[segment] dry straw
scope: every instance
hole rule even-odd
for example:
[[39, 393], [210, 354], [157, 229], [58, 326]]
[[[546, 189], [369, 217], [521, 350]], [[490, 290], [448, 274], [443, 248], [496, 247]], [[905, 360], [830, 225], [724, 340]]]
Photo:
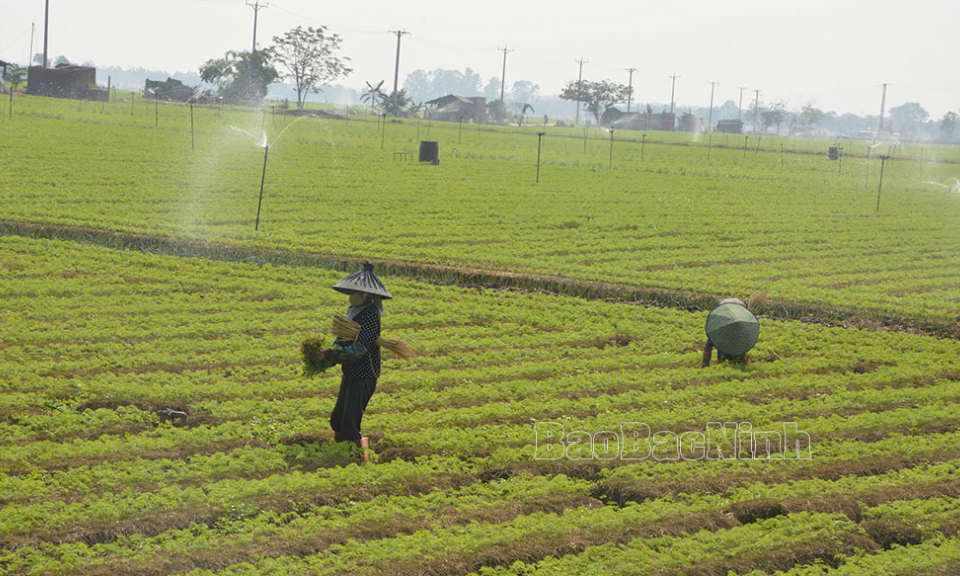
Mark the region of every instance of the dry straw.
[[[338, 338], [349, 341], [356, 340], [360, 330], [359, 324], [339, 314], [334, 314], [331, 327], [332, 333]], [[397, 357], [408, 360], [416, 357], [416, 352], [403, 340], [381, 337], [377, 339], [376, 344], [391, 352]]]

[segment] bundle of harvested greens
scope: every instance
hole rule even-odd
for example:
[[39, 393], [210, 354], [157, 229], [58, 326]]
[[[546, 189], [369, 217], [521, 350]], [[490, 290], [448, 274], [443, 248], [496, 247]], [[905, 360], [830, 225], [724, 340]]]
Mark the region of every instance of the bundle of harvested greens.
[[[335, 314], [333, 318], [331, 329], [332, 333], [337, 337], [347, 341], [352, 341], [356, 339], [359, 333], [360, 328], [359, 324], [339, 314]], [[406, 359], [411, 359], [416, 357], [415, 351], [403, 340], [381, 337], [377, 339], [376, 344], [389, 351], [399, 358]]]
[[315, 336], [306, 338], [301, 345], [301, 353], [303, 364], [303, 374], [309, 377], [322, 373], [336, 364], [324, 358], [324, 351], [326, 347], [322, 336]]

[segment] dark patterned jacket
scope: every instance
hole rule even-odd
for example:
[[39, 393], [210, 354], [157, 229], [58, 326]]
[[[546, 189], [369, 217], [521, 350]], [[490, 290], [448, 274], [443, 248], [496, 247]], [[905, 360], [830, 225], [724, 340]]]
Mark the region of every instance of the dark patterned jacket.
[[[360, 331], [355, 342], [341, 342], [347, 351], [359, 351], [361, 355], [346, 359], [343, 363], [342, 369], [344, 377], [351, 381], [379, 378], [381, 370], [381, 359], [380, 348], [375, 341], [380, 337], [381, 327], [380, 313], [375, 305], [369, 305], [352, 319], [360, 325]], [[358, 345], [366, 351], [360, 351], [354, 344]]]

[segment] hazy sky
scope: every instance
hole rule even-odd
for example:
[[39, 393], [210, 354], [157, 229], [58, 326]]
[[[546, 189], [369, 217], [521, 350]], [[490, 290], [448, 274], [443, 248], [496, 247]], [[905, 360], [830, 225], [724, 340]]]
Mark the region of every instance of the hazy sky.
[[[351, 57], [355, 72], [341, 83], [356, 87], [381, 80], [392, 89], [396, 37], [387, 30], [407, 29], [401, 49], [400, 82], [414, 69], [473, 69], [485, 79], [501, 75], [503, 45], [516, 50], [507, 55], [507, 84], [520, 79], [538, 82], [541, 94], [557, 94], [566, 81], [577, 78], [577, 58], [588, 60], [583, 69], [584, 79], [628, 82], [625, 68], [634, 67], [635, 102], [670, 102], [670, 74], [679, 74], [675, 97], [679, 106], [707, 106], [710, 98], [710, 81], [717, 81], [715, 104], [738, 99], [740, 86], [746, 86], [745, 103], [759, 87], [763, 103], [787, 99], [790, 109], [811, 101], [827, 111], [878, 114], [882, 83], [889, 82], [887, 108], [917, 100], [937, 119], [948, 110], [959, 110], [960, 0], [690, 0], [579, 2], [562, 1], [484, 0], [473, 2], [421, 0], [338, 2], [278, 0], [259, 12], [258, 44], [262, 46], [292, 27], [325, 25], [344, 38], [343, 53]], [[251, 49], [254, 10], [241, 0], [51, 0], [50, 58], [63, 54], [73, 61], [154, 69], [196, 71], [202, 62], [232, 49]], [[35, 51], [42, 51], [44, 0], [0, 0], [0, 59], [25, 62], [29, 51], [31, 21], [37, 24]]]

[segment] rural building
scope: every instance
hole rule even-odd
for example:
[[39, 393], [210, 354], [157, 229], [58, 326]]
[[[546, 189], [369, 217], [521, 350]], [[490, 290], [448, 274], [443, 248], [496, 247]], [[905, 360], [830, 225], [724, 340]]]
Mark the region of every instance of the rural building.
[[743, 122], [740, 120], [721, 120], [717, 123], [716, 130], [717, 132], [731, 134], [743, 134]]
[[704, 121], [698, 116], [689, 112], [687, 112], [681, 117], [680, 126], [681, 131], [688, 132], [704, 132]]
[[477, 123], [485, 123], [487, 115], [486, 97], [467, 97], [451, 94], [425, 103], [432, 108], [431, 116], [433, 120], [458, 122], [461, 118], [465, 121]]
[[616, 129], [667, 131], [673, 131], [675, 127], [675, 115], [671, 113], [656, 114], [636, 112], [623, 112], [616, 108], [612, 107], [606, 110], [601, 118], [601, 126]]
[[108, 92], [96, 86], [96, 69], [92, 67], [78, 66], [67, 64], [61, 64], [54, 68], [45, 68], [41, 66], [31, 66], [28, 70], [27, 93], [31, 95], [64, 98], [104, 101], [108, 100]]
[[11, 64], [0, 59], [0, 68], [2, 68], [2, 74], [0, 74], [0, 93], [7, 93], [6, 83], [7, 77], [7, 68]]
[[185, 85], [179, 80], [168, 77], [166, 81], [155, 81], [147, 79], [145, 85], [144, 94], [164, 101], [179, 102], [188, 102], [195, 93], [194, 89]]

